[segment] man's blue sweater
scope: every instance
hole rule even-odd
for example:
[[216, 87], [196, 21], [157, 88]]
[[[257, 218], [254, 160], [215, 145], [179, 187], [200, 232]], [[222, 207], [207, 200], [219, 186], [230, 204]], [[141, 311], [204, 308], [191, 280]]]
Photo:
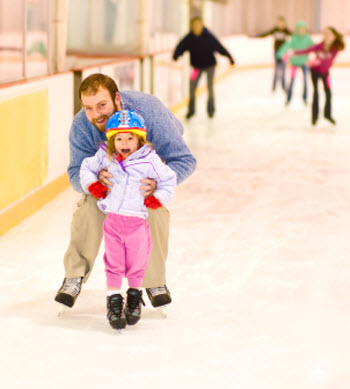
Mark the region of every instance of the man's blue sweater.
[[[144, 118], [147, 129], [147, 140], [152, 143], [157, 153], [166, 164], [177, 173], [177, 183], [180, 183], [193, 173], [196, 167], [196, 160], [185, 143], [183, 137], [183, 127], [179, 121], [156, 97], [137, 91], [124, 91], [120, 93], [123, 109], [133, 110]], [[70, 148], [70, 163], [67, 170], [70, 182], [74, 189], [79, 192], [84, 192], [81, 187], [79, 174], [81, 165], [84, 159], [95, 155], [100, 144], [106, 140], [105, 133], [98, 131], [95, 126], [90, 123], [83, 109], [75, 115], [69, 136]]]

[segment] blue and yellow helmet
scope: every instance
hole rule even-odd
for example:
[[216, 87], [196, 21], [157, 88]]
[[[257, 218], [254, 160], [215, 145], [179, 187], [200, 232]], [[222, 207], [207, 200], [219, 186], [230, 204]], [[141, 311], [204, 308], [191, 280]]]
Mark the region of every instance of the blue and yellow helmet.
[[134, 111], [128, 110], [121, 110], [123, 111], [118, 111], [113, 114], [109, 119], [107, 123], [106, 130], [106, 134], [108, 141], [115, 133], [122, 133], [131, 132], [136, 134], [140, 136], [146, 140], [147, 131], [145, 123], [143, 118]]

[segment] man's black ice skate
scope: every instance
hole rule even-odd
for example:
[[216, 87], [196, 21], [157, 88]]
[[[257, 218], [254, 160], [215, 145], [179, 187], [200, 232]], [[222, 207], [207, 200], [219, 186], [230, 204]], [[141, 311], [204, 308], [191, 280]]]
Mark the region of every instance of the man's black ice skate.
[[115, 294], [111, 296], [107, 296], [107, 318], [112, 328], [117, 329], [124, 329], [126, 326], [126, 320], [125, 315], [123, 311], [124, 300], [122, 296], [119, 294]]
[[145, 304], [142, 298], [142, 291], [134, 288], [129, 288], [127, 291], [127, 302], [125, 312], [126, 320], [128, 325], [132, 325], [136, 324], [139, 320], [141, 315], [141, 302], [145, 307]]
[[81, 291], [82, 283], [82, 277], [78, 277], [74, 278], [65, 278], [60, 289], [58, 291], [55, 297], [55, 301], [64, 305], [70, 308], [73, 307], [74, 304], [77, 298]]
[[149, 298], [153, 307], [159, 307], [165, 305], [170, 304], [172, 300], [171, 297], [170, 293], [166, 285], [165, 285], [161, 287], [150, 288], [146, 288], [146, 291]]

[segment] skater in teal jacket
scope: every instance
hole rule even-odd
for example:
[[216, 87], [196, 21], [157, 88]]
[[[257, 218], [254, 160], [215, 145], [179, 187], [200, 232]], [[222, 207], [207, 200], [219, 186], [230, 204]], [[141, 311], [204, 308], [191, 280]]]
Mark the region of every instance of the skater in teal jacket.
[[311, 37], [307, 32], [307, 25], [305, 21], [299, 20], [296, 24], [295, 28], [295, 32], [292, 36], [290, 40], [284, 43], [281, 47], [278, 52], [278, 57], [283, 59], [285, 61], [289, 61], [291, 64], [291, 77], [289, 86], [287, 89], [287, 98], [286, 105], [289, 104], [292, 96], [293, 86], [297, 68], [301, 68], [303, 72], [304, 83], [303, 96], [303, 100], [306, 105], [307, 101], [307, 67], [306, 63], [308, 59], [308, 55], [302, 55], [297, 57], [289, 58], [287, 53], [289, 49], [296, 50], [300, 50], [305, 49], [313, 45], [313, 41]]

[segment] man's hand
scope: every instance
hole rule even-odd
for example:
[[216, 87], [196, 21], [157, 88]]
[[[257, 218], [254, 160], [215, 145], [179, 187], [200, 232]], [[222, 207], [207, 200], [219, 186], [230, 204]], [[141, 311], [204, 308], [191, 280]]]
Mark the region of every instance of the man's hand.
[[113, 175], [106, 170], [108, 169], [104, 169], [99, 172], [98, 177], [99, 182], [106, 186], [108, 186], [108, 191], [112, 190], [109, 188], [113, 186], [113, 183], [107, 179], [113, 177]]
[[144, 179], [140, 181], [146, 185], [141, 186], [140, 189], [140, 190], [144, 191], [143, 194], [144, 197], [147, 198], [153, 195], [157, 187], [157, 184], [155, 180], [153, 179]]

